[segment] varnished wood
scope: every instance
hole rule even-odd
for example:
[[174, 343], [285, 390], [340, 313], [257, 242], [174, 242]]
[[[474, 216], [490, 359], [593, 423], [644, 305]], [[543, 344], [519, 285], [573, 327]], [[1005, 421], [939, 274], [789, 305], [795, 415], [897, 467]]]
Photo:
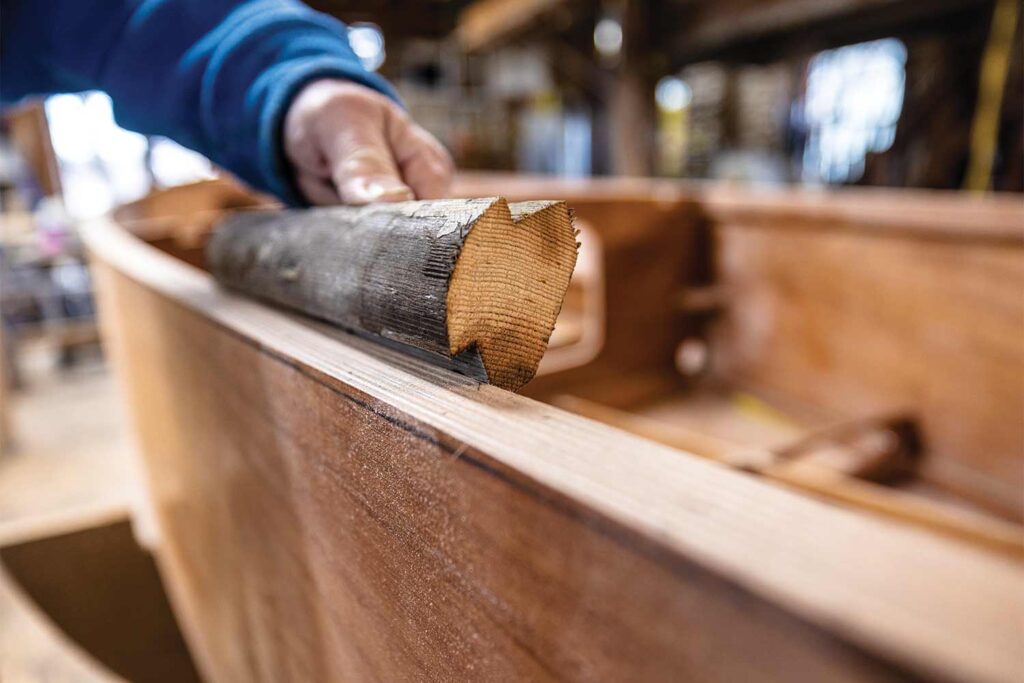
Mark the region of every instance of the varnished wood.
[[299, 320], [218, 289], [209, 277], [108, 225], [95, 225], [86, 236], [96, 261], [103, 316], [134, 414], [162, 539], [159, 563], [205, 676], [213, 681], [374, 679], [597, 680], [890, 680], [919, 675], [957, 680], [1013, 680], [1021, 676], [1019, 617], [1024, 605], [1021, 566], [949, 541], [819, 503], [607, 427], [432, 367], [313, 322]]

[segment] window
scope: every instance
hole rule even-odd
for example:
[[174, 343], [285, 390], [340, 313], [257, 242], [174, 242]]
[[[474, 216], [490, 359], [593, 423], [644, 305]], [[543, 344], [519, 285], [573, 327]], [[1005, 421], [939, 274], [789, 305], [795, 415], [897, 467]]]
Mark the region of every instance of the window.
[[891, 38], [824, 51], [815, 56], [809, 64], [803, 110], [794, 112], [797, 118], [802, 116], [807, 135], [803, 153], [802, 175], [804, 181], [837, 184], [857, 181], [863, 173], [866, 155], [872, 152], [883, 152], [892, 145], [904, 99], [906, 48], [901, 41]]
[[120, 128], [115, 122], [111, 98], [103, 92], [94, 91], [80, 94], [61, 94], [46, 98], [45, 109], [53, 148], [59, 163], [66, 208], [73, 218], [89, 218], [102, 214], [119, 204], [137, 199], [148, 192], [152, 181], [159, 186], [177, 185], [212, 177], [214, 168], [206, 158], [164, 138], [151, 138]]

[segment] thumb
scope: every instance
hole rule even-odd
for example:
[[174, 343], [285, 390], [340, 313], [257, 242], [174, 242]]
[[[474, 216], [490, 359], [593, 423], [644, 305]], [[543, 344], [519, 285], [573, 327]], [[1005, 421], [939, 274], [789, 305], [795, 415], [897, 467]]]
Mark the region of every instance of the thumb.
[[365, 115], [361, 112], [348, 111], [343, 126], [338, 127], [328, 135], [324, 151], [330, 166], [331, 176], [343, 204], [363, 204], [379, 201], [400, 201], [414, 199], [414, 193], [402, 180], [390, 147], [385, 137], [383, 116], [378, 115]]

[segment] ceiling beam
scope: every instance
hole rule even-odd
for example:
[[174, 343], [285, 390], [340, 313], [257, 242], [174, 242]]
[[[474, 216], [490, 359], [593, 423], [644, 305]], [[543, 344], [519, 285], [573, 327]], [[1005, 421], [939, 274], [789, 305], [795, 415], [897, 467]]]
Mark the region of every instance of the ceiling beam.
[[761, 53], [773, 58], [785, 52], [814, 50], [892, 35], [918, 27], [971, 7], [986, 8], [992, 0], [719, 0], [715, 2], [692, 3], [681, 9], [674, 23], [680, 27], [669, 41], [671, 62], [675, 67], [701, 60]]
[[497, 43], [503, 42], [525, 29], [547, 12], [563, 4], [566, 0], [478, 0], [468, 6], [460, 13], [454, 36], [459, 45], [467, 52], [474, 52]]

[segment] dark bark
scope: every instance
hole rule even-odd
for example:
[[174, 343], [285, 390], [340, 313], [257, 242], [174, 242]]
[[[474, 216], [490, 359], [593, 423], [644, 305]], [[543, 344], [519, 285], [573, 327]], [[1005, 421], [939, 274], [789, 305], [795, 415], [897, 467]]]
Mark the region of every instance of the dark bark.
[[475, 342], [454, 356], [448, 334], [448, 291], [453, 271], [470, 231], [481, 219], [513, 229], [527, 214], [551, 207], [551, 203], [530, 203], [516, 208], [514, 219], [504, 198], [432, 201], [301, 210], [243, 212], [233, 215], [217, 228], [205, 251], [209, 270], [223, 285], [328, 321], [357, 334], [364, 335], [484, 381], [496, 377], [494, 367], [488, 372]]

